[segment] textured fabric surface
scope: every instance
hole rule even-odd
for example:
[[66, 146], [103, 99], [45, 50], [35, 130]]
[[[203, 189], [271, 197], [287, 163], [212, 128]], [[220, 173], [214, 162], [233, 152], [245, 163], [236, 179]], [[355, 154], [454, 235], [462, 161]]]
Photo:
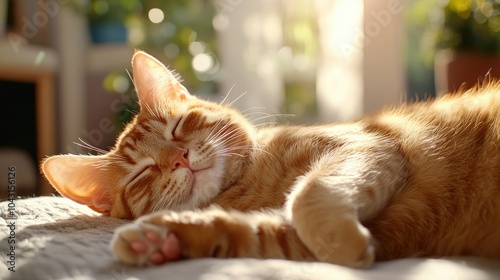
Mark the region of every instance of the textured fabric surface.
[[[114, 229], [127, 221], [101, 216], [88, 208], [61, 197], [40, 197], [14, 201], [10, 210], [15, 210], [16, 220], [9, 219], [14, 212], [9, 212], [9, 201], [0, 202], [1, 217], [0, 222], [0, 279], [126, 279], [130, 280], [145, 279], [324, 279], [412, 279], [463, 280], [500, 279], [500, 262], [473, 258], [433, 259], [406, 259], [376, 264], [373, 268], [366, 270], [357, 270], [321, 263], [304, 263], [279, 260], [231, 259], [230, 260], [206, 259], [183, 261], [157, 267], [140, 268], [124, 266], [114, 262], [108, 245]], [[13, 251], [15, 253], [15, 263], [10, 262]]]

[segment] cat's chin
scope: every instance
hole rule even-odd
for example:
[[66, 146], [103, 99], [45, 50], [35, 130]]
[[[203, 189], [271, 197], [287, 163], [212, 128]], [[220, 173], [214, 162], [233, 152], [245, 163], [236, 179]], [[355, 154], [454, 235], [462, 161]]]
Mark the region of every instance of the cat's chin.
[[211, 202], [219, 193], [221, 189], [221, 172], [219, 167], [216, 164], [214, 167], [202, 169], [194, 172], [193, 171], [194, 181], [191, 187], [190, 194], [189, 205], [187, 210], [203, 207]]

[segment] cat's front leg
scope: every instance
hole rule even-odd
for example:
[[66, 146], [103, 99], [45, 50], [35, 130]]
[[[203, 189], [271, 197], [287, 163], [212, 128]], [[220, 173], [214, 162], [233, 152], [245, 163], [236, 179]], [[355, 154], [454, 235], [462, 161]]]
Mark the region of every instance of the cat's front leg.
[[[125, 263], [136, 265], [159, 264], [186, 258], [219, 257], [234, 257], [241, 255], [256, 257], [255, 249], [244, 244], [254, 244], [252, 230], [239, 223], [233, 228], [226, 213], [220, 210], [211, 211], [190, 211], [178, 212], [168, 211], [151, 214], [140, 218], [135, 222], [121, 227], [116, 230], [111, 246], [116, 259]], [[236, 238], [240, 240], [230, 240]]]
[[247, 257], [252, 258], [273, 258], [302, 260], [311, 259], [312, 255], [298, 238], [292, 225], [285, 220], [281, 212], [266, 212], [244, 213], [233, 211], [226, 212], [220, 209], [212, 209], [203, 211], [167, 212], [161, 212], [142, 217], [133, 223], [121, 227], [117, 229], [111, 243], [111, 247], [116, 259], [122, 262], [135, 265], [160, 264], [181, 259], [212, 257], [225, 258]]
[[364, 227], [362, 223], [374, 217], [388, 202], [404, 183], [405, 177], [405, 163], [403, 158], [392, 145], [381, 145], [373, 147], [350, 147], [330, 155], [326, 155], [317, 162], [310, 172], [298, 180], [288, 199], [286, 206], [288, 217], [293, 223], [299, 237], [314, 255], [315, 259], [326, 262], [359, 268], [369, 267], [375, 261], [375, 244], [368, 229]]

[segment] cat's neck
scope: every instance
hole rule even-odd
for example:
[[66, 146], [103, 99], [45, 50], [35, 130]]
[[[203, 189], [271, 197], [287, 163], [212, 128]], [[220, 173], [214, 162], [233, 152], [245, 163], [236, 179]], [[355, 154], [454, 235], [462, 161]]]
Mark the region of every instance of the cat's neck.
[[[303, 133], [307, 133], [308, 129], [300, 127], [268, 127], [259, 129], [256, 134], [255, 145], [249, 152], [248, 157], [244, 160], [244, 164], [235, 180], [226, 185], [224, 189], [215, 199], [213, 203], [227, 209], [236, 209], [242, 211], [247, 211], [265, 208], [279, 208], [284, 204], [286, 195], [298, 176], [306, 172], [307, 165], [317, 156], [317, 152], [312, 152], [306, 148], [307, 144], [297, 138]], [[233, 172], [236, 170], [232, 170], [228, 172]]]

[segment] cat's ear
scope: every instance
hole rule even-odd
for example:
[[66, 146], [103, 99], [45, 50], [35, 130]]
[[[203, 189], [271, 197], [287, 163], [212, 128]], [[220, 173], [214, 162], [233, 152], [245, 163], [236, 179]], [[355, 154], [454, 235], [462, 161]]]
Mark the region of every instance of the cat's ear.
[[47, 158], [42, 164], [41, 168], [45, 176], [56, 190], [62, 195], [78, 203], [86, 205], [98, 212], [105, 213], [109, 213], [113, 203], [113, 197], [110, 191], [111, 185], [105, 171], [99, 166], [105, 160], [103, 156], [62, 155]]
[[177, 79], [174, 74], [170, 71], [158, 60], [145, 52], [136, 50], [132, 58], [133, 78], [136, 89], [141, 105], [145, 102], [151, 108], [153, 108], [164, 99], [179, 100], [184, 100], [192, 97], [181, 83]]

